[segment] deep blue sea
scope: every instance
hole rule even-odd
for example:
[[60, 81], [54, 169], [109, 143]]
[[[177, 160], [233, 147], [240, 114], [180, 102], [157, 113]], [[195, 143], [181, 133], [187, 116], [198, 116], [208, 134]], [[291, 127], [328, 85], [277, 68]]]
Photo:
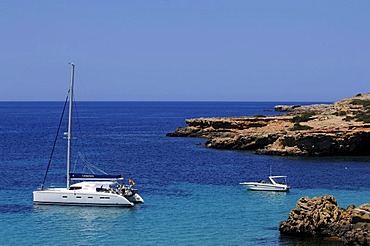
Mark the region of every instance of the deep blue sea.
[[[62, 206], [33, 206], [31, 192], [39, 187], [46, 169], [64, 102], [0, 102], [0, 163], [1, 167], [0, 186], [0, 245], [320, 245], [335, 244], [327, 241], [314, 241], [279, 236], [278, 226], [280, 221], [287, 219], [289, 211], [294, 208], [298, 199], [304, 196], [335, 195], [341, 208], [370, 202], [370, 157], [323, 157], [317, 158], [265, 156], [246, 151], [235, 151], [208, 149], [200, 145], [205, 139], [187, 138], [168, 138], [165, 134], [185, 125], [185, 119], [200, 117], [237, 116], [262, 114], [270, 115], [274, 105], [283, 103], [265, 102], [77, 102], [75, 109], [73, 150], [81, 152], [85, 159], [107, 172], [120, 174], [134, 180], [145, 203], [131, 208], [76, 207]], [[246, 191], [238, 182], [266, 179], [270, 172], [270, 166], [274, 175], [288, 175], [292, 189], [287, 193], [259, 192]], [[47, 186], [65, 186], [65, 173], [66, 141], [61, 134], [57, 142], [57, 146], [47, 179]], [[73, 158], [73, 169], [77, 170], [82, 163], [80, 159]], [[64, 122], [62, 132], [67, 130]]]

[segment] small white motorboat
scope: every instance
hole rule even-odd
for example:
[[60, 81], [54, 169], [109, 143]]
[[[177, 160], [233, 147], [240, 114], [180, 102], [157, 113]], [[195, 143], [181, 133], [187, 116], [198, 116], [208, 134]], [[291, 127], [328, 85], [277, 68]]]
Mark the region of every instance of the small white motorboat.
[[288, 184], [287, 180], [287, 176], [269, 176], [269, 181], [262, 180], [258, 182], [243, 182], [239, 184], [242, 185], [246, 186], [248, 190], [259, 191], [277, 191], [284, 192], [289, 191], [290, 187]]

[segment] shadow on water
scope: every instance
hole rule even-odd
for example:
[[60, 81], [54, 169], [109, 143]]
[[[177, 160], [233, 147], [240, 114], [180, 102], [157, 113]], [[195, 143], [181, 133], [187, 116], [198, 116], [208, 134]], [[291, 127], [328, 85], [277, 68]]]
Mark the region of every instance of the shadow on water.
[[246, 195], [247, 195], [250, 197], [248, 198], [257, 202], [261, 202], [270, 204], [275, 205], [285, 204], [287, 200], [287, 197], [292, 193], [288, 192], [284, 192], [264, 191], [257, 191], [245, 190]]
[[314, 238], [298, 237], [294, 237], [290, 236], [280, 235], [279, 238], [279, 245], [282, 246], [300, 245], [301, 246], [338, 246], [343, 245], [342, 242], [336, 239], [332, 238]]
[[150, 195], [155, 196], [177, 197], [190, 197], [192, 196], [192, 192], [188, 190], [171, 186], [162, 186], [161, 189], [157, 189], [149, 187], [149, 188], [145, 191], [149, 193], [150, 191]]
[[0, 207], [0, 214], [23, 214], [31, 212], [33, 209], [33, 207], [29, 205], [10, 204], [9, 204], [1, 204]]
[[70, 217], [78, 216], [79, 217], [97, 217], [104, 213], [104, 217], [115, 216], [120, 215], [129, 214], [139, 209], [138, 206], [132, 207], [112, 207], [90, 206], [74, 206], [52, 205], [32, 205], [32, 210], [35, 214], [54, 215], [62, 215]]

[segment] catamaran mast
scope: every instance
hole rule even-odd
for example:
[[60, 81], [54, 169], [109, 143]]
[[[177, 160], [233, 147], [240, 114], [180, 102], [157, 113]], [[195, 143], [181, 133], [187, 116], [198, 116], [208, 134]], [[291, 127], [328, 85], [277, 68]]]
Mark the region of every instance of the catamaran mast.
[[72, 63], [70, 63], [71, 67], [71, 79], [69, 91], [69, 106], [68, 125], [68, 132], [67, 139], [68, 143], [67, 150], [67, 184], [66, 186], [68, 190], [70, 187], [70, 171], [71, 151], [71, 143], [72, 135], [71, 137], [72, 129], [72, 121], [73, 97], [74, 77], [74, 69], [75, 65]]

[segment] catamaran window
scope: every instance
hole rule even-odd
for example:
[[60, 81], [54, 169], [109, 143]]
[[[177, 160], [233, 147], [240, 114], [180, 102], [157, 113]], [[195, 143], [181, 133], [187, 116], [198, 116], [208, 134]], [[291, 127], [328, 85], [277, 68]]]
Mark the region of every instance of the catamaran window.
[[81, 198], [81, 196], [77, 196], [76, 198]]
[[70, 187], [70, 190], [78, 190], [82, 189], [82, 187], [78, 187], [76, 186], [74, 187]]
[[89, 199], [93, 199], [93, 197], [88, 197]]
[[66, 196], [62, 196], [63, 199], [66, 199], [68, 197]]
[[100, 199], [110, 199], [110, 197], [100, 197]]

